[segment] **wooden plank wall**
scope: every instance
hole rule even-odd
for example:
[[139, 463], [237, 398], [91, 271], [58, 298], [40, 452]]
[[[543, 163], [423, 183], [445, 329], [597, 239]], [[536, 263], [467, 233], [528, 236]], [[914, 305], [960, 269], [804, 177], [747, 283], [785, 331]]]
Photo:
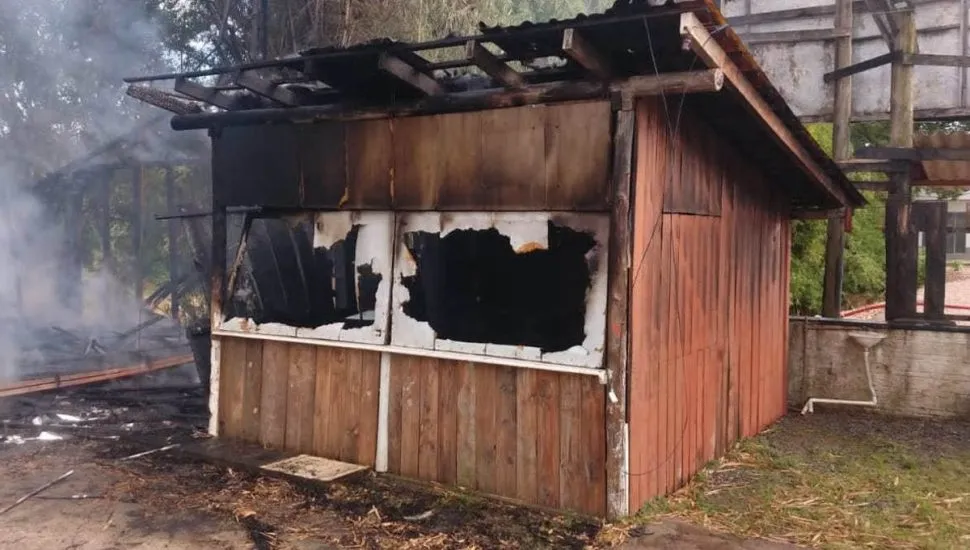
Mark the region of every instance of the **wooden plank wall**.
[[394, 355], [390, 364], [389, 471], [404, 476], [454, 485], [539, 505], [594, 514], [605, 513], [606, 489], [605, 390], [595, 377], [546, 372], [481, 364]]
[[228, 184], [214, 189], [221, 203], [229, 206], [257, 204], [272, 207], [419, 210], [531, 210], [608, 211], [611, 128], [611, 109], [609, 101], [589, 101], [551, 105], [539, 105], [476, 112], [365, 121], [226, 128], [213, 140], [213, 164], [219, 180]]
[[785, 413], [789, 227], [786, 198], [780, 188], [731, 152], [730, 145], [709, 139], [714, 133], [688, 112], [682, 113], [678, 130], [672, 137], [661, 103], [646, 99], [637, 105], [637, 140], [631, 304], [630, 447], [630, 509], [632, 513], [652, 498], [679, 488], [708, 461], [725, 452], [739, 437], [754, 435]]
[[232, 438], [290, 451], [317, 455], [370, 466], [374, 465], [376, 454], [380, 353], [227, 337], [219, 337], [221, 344], [219, 418], [219, 437]]

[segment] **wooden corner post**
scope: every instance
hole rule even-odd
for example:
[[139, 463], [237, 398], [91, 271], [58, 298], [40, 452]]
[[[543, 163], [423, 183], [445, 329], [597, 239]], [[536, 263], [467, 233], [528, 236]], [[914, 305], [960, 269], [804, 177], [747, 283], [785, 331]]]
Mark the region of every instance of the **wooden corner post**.
[[[209, 266], [211, 277], [209, 287], [211, 297], [210, 310], [211, 331], [213, 335], [222, 323], [227, 249], [227, 225], [226, 206], [223, 197], [226, 187], [220, 163], [215, 162], [218, 146], [216, 142], [219, 137], [217, 133], [211, 132], [213, 144], [212, 182], [211, 251], [209, 257], [211, 261]], [[210, 416], [209, 431], [211, 435], [218, 436], [220, 432], [219, 426], [220, 420], [219, 409], [221, 358], [221, 342], [214, 334], [211, 338], [211, 360], [209, 402]]]
[[[828, 218], [823, 295], [822, 316], [836, 318], [841, 316], [842, 287], [845, 237], [845, 221], [842, 215], [837, 216], [833, 215]], [[836, 161], [846, 161], [851, 155], [850, 126], [852, 103], [852, 78], [850, 74], [839, 78], [835, 85], [833, 128], [833, 156]], [[852, 0], [836, 0], [835, 29], [846, 30], [848, 35], [835, 39], [835, 71], [844, 68], [852, 64], [852, 54], [853, 4]]]
[[[907, 171], [891, 175], [890, 193], [887, 200], [885, 217], [886, 257], [886, 319], [890, 321], [895, 319], [914, 318], [916, 311], [917, 273], [917, 249], [911, 216], [911, 176]], [[913, 66], [898, 60], [892, 64], [890, 105], [891, 135], [891, 147], [911, 148], [913, 144], [914, 107], [913, 100]], [[903, 55], [915, 53], [917, 46], [917, 38], [914, 13], [911, 9], [896, 13], [898, 32], [896, 43]]]
[[627, 390], [629, 361], [629, 326], [630, 268], [632, 251], [631, 218], [632, 175], [635, 128], [635, 113], [632, 97], [623, 97], [616, 111], [613, 138], [612, 182], [609, 265], [609, 289], [607, 315], [607, 343], [606, 366], [609, 376], [606, 388], [606, 437], [607, 514], [611, 519], [628, 515], [629, 507]]

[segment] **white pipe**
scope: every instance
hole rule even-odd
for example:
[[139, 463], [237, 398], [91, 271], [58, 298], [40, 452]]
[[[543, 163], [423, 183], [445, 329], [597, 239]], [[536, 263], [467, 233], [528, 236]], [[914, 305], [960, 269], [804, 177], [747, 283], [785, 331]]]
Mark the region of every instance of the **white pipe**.
[[604, 369], [553, 364], [526, 360], [435, 350], [430, 350], [391, 345], [382, 345], [340, 341], [311, 339], [267, 334], [258, 334], [221, 330], [214, 330], [211, 336], [251, 339], [327, 347], [370, 351], [465, 362], [474, 362], [484, 364], [580, 375], [595, 376], [603, 386], [608, 383], [608, 371]]
[[390, 364], [390, 353], [382, 353], [380, 361], [379, 396], [378, 414], [377, 451], [375, 459], [375, 471], [380, 473], [387, 472], [388, 466], [389, 430]]
[[837, 404], [857, 406], [868, 406], [873, 407], [878, 404], [877, 397], [873, 384], [870, 369], [869, 357], [870, 347], [864, 347], [864, 359], [867, 381], [871, 397], [871, 401], [862, 401], [822, 398], [810, 398], [802, 409], [801, 414], [814, 413], [814, 403], [820, 403]]

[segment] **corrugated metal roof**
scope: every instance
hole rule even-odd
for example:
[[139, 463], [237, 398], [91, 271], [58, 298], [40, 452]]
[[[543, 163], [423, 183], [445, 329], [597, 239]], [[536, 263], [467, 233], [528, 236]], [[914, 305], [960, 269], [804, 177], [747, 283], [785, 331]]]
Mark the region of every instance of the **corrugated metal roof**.
[[[923, 168], [929, 181], [943, 182], [970, 181], [970, 161], [944, 160], [922, 161]], [[970, 150], [970, 132], [957, 132], [935, 131], [927, 133], [919, 133], [914, 136], [914, 146], [918, 148], [961, 149]]]

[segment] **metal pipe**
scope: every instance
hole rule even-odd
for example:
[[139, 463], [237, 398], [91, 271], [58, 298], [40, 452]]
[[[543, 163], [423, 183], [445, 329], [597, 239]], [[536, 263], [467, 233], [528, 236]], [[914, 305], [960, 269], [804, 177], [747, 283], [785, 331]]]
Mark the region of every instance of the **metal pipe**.
[[[559, 373], [583, 375], [596, 377], [602, 385], [608, 384], [608, 371], [602, 368], [597, 368], [562, 365], [519, 359], [415, 348], [391, 345], [382, 345], [330, 340], [323, 340], [264, 334], [257, 334], [224, 330], [214, 330], [211, 336], [259, 340], [337, 348], [379, 352], [392, 354], [486, 364]], [[213, 377], [215, 378], [217, 369], [214, 361], [213, 368]], [[212, 344], [215, 348], [215, 339]]]

